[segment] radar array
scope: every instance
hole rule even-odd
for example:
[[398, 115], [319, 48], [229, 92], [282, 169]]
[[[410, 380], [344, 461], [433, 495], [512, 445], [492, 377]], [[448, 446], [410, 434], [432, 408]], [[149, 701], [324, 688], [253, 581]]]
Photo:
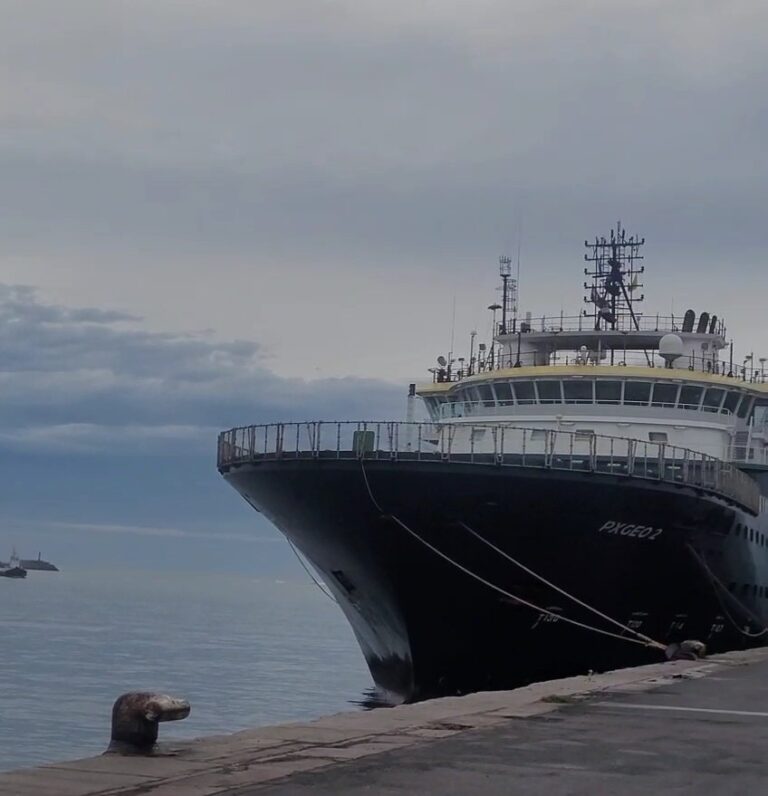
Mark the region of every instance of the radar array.
[[592, 265], [584, 269], [585, 275], [592, 280], [583, 284], [587, 294], [583, 301], [592, 306], [591, 310], [584, 309], [584, 316], [594, 318], [596, 332], [602, 329], [619, 330], [639, 329], [639, 316], [634, 307], [644, 300], [644, 295], [636, 293], [643, 287], [639, 280], [644, 271], [644, 266], [637, 264], [644, 259], [639, 253], [646, 240], [633, 235], [628, 237], [618, 221], [615, 231], [611, 230], [610, 237], [596, 237], [593, 243], [584, 241], [588, 252], [583, 258]]

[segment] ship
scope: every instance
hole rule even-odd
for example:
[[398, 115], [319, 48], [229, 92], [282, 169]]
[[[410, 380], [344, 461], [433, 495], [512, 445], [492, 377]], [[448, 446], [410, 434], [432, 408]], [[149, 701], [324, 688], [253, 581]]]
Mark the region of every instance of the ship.
[[56, 565], [41, 558], [41, 554], [39, 551], [37, 559], [21, 559], [20, 563], [23, 568], [27, 570], [57, 572], [60, 570]]
[[14, 547], [9, 562], [5, 563], [5, 562], [0, 563], [0, 577], [13, 578], [19, 579], [27, 577], [27, 570], [22, 566]]
[[[666, 315], [644, 313], [644, 240], [619, 226], [585, 243], [583, 301], [579, 313], [537, 317], [518, 311], [519, 262], [515, 274], [510, 257], [499, 258], [500, 281], [487, 344], [469, 335], [467, 356], [440, 355], [423, 385], [409, 384], [405, 420], [276, 423], [235, 427], [218, 435], [218, 470], [227, 482], [286, 536], [324, 583], [350, 623], [379, 692], [395, 702], [513, 687], [541, 680], [665, 660], [687, 640], [698, 640], [711, 652], [762, 645], [768, 637], [768, 393], [764, 359], [736, 356], [723, 319], [702, 310]], [[416, 419], [416, 402], [422, 401], [423, 420]]]

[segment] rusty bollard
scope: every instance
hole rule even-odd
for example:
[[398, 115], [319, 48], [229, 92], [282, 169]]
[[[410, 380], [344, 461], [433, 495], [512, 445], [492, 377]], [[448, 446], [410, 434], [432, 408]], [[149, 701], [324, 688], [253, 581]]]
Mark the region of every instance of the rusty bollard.
[[694, 640], [685, 640], [685, 641], [668, 645], [666, 652], [667, 659], [672, 661], [681, 660], [698, 660], [706, 657], [706, 645], [700, 641]]
[[190, 712], [190, 705], [188, 701], [162, 694], [146, 692], [134, 692], [121, 695], [115, 702], [112, 711], [111, 741], [105, 753], [144, 755], [151, 755], [156, 749], [159, 722], [180, 720], [186, 718]]

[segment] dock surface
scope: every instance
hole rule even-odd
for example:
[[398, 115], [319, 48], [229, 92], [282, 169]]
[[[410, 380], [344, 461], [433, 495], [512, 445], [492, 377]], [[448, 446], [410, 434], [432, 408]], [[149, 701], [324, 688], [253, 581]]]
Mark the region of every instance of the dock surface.
[[168, 746], [151, 758], [104, 756], [0, 774], [0, 794], [19, 796], [215, 796], [276, 796], [390, 794], [575, 794], [615, 793], [628, 794], [736, 794], [764, 792], [768, 771], [768, 649], [726, 654], [702, 661], [666, 663], [531, 685], [514, 691], [483, 693], [367, 712], [342, 713], [311, 722], [262, 728]]

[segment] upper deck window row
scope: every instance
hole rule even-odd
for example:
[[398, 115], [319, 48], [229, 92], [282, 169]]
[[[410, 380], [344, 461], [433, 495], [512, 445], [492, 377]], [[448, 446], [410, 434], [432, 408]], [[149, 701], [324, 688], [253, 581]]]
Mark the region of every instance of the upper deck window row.
[[590, 379], [542, 379], [505, 381], [464, 387], [440, 399], [426, 399], [430, 410], [434, 403], [466, 403], [488, 407], [541, 404], [599, 404], [682, 409], [714, 413], [735, 414], [742, 418], [748, 417], [754, 398], [744, 392], [718, 387], [658, 381]]

